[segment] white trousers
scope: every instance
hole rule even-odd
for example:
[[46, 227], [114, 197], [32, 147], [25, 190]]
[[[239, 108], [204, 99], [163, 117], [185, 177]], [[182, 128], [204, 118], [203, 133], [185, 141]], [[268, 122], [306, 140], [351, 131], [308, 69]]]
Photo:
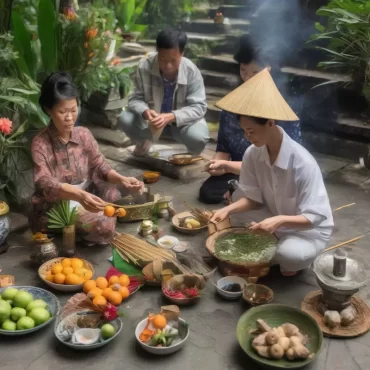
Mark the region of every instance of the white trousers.
[[[327, 246], [331, 235], [331, 231], [325, 232], [321, 232], [315, 229], [298, 231], [286, 228], [280, 228], [275, 234], [279, 240], [277, 245], [277, 249], [272, 264], [279, 264], [282, 271], [294, 272], [308, 268], [319, 254], [321, 254]], [[253, 222], [260, 222], [265, 219], [274, 216], [266, 207], [260, 209], [232, 215], [231, 222], [233, 227], [244, 227]]]

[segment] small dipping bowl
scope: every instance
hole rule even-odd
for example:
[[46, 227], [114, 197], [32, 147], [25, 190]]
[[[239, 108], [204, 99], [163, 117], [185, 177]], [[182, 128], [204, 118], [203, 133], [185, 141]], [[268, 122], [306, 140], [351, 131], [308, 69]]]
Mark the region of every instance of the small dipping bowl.
[[161, 176], [159, 172], [149, 171], [147, 171], [143, 173], [143, 179], [144, 183], [148, 184], [152, 184], [158, 182]]
[[[236, 276], [228, 276], [218, 280], [216, 285], [217, 291], [222, 297], [228, 300], [234, 300], [239, 299], [242, 295], [243, 287], [247, 284], [246, 280], [240, 277]], [[240, 291], [238, 292], [233, 292], [227, 291], [222, 289], [231, 284], [239, 284], [240, 286]]]
[[100, 329], [84, 328], [83, 329], [79, 329], [75, 331], [72, 337], [72, 343], [76, 344], [89, 345], [94, 344], [98, 342], [100, 337]]
[[243, 290], [242, 295], [243, 300], [252, 306], [257, 306], [266, 304], [270, 303], [273, 299], [273, 290], [268, 287], [264, 285], [258, 284], [249, 284], [245, 285]]
[[175, 237], [166, 235], [160, 238], [159, 238], [157, 242], [160, 247], [164, 249], [171, 250], [171, 249], [179, 244], [179, 240]]

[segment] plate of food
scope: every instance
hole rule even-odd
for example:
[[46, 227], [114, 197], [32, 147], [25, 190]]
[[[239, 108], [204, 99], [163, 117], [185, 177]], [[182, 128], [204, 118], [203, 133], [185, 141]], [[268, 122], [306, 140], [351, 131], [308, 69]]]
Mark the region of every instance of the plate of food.
[[296, 369], [301, 368], [307, 365], [315, 359], [321, 350], [323, 339], [323, 335], [316, 321], [309, 315], [298, 309], [284, 305], [272, 304], [252, 308], [243, 314], [240, 318], [237, 325], [237, 339], [244, 352], [253, 360], [261, 365], [276, 369]]

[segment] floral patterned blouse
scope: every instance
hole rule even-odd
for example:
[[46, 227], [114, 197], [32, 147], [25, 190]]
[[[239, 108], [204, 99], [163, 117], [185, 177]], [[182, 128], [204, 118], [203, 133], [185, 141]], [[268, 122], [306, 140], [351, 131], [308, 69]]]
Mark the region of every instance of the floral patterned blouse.
[[105, 180], [107, 175], [111, 168], [104, 160], [104, 156], [100, 153], [98, 145], [91, 133], [87, 128], [81, 127], [74, 127], [72, 131], [70, 141], [65, 145], [59, 138], [59, 134], [53, 124], [51, 124], [43, 130], [34, 138], [31, 151], [34, 163], [34, 180], [36, 188], [35, 196], [41, 196], [47, 203], [55, 203], [58, 199], [59, 191], [62, 183], [66, 183], [74, 185], [79, 184], [86, 180]]

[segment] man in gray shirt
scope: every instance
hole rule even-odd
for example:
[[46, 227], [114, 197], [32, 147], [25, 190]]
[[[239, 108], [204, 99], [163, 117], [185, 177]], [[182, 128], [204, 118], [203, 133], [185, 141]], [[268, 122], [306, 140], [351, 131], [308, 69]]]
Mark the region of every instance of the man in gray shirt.
[[157, 52], [149, 55], [140, 62], [137, 68], [134, 91], [130, 96], [127, 110], [123, 112], [120, 118], [120, 127], [133, 141], [136, 145], [133, 154], [140, 156], [146, 155], [150, 149], [153, 141], [163, 133], [186, 146], [189, 153], [194, 154], [200, 154], [204, 149], [209, 139], [209, 131], [204, 117], [206, 113], [207, 107], [204, 83], [200, 72], [193, 62], [183, 56], [188, 37], [184, 32], [172, 29], [165, 29], [158, 34], [156, 42]]

